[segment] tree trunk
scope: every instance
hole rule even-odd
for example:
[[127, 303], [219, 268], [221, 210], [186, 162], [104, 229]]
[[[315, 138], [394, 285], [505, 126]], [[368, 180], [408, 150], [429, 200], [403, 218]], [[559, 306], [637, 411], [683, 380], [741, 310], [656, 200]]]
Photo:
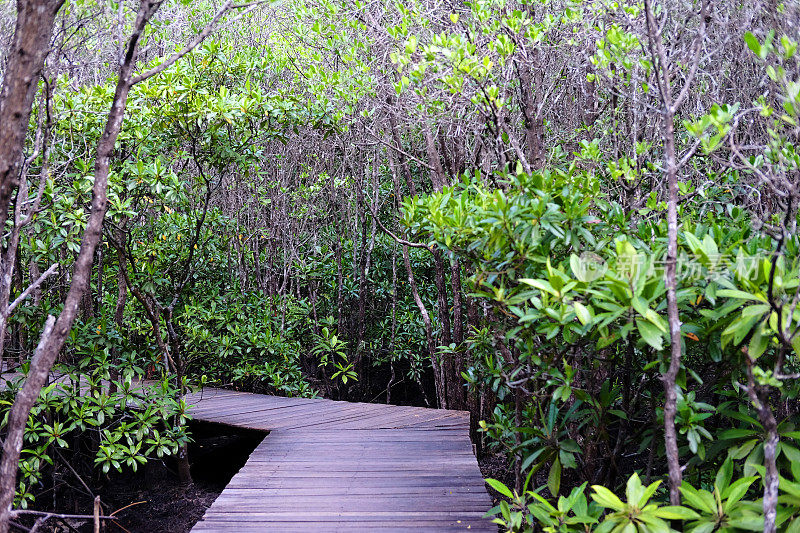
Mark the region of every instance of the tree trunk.
[[441, 368], [437, 362], [436, 349], [430, 316], [423, 302], [420, 298], [416, 282], [410, 262], [408, 246], [403, 245], [403, 257], [409, 283], [412, 293], [413, 298], [421, 314], [425, 328], [427, 345], [433, 371], [438, 404], [440, 408], [447, 408], [447, 402]]
[[127, 298], [127, 290], [126, 277], [125, 273], [127, 268], [125, 256], [119, 249], [117, 254], [118, 260], [117, 286], [118, 290], [114, 313], [114, 322], [119, 332], [123, 331], [124, 323], [124, 314]]
[[747, 353], [746, 358], [748, 384], [747, 389], [748, 395], [757, 412], [760, 421], [766, 434], [764, 445], [764, 464], [765, 468], [763, 500], [762, 505], [764, 516], [764, 533], [776, 533], [776, 524], [780, 477], [776, 462], [779, 440], [778, 425], [769, 403], [769, 387], [759, 387], [755, 382], [752, 368], [754, 362]]
[[11, 200], [18, 183], [23, 148], [29, 125], [31, 110], [41, 73], [47, 56], [49, 52], [55, 18], [64, 0], [18, 0], [15, 32], [7, 57], [7, 63], [3, 78], [3, 86], [0, 95], [0, 182], [0, 228], [5, 227]]
[[434, 138], [427, 121], [423, 121], [422, 130], [427, 154], [430, 165], [432, 169], [430, 176], [435, 192], [441, 192], [447, 183], [445, 174], [435, 142]]
[[678, 197], [677, 166], [675, 152], [673, 115], [665, 112], [664, 119], [665, 160], [668, 191], [667, 206], [668, 242], [665, 270], [665, 279], [667, 298], [667, 309], [670, 337], [670, 360], [668, 369], [663, 378], [665, 390], [664, 420], [666, 453], [669, 470], [670, 490], [670, 501], [672, 505], [680, 505], [681, 498], [679, 488], [682, 481], [682, 472], [680, 467], [675, 422], [677, 411], [677, 402], [676, 379], [680, 369], [682, 352], [681, 343], [681, 325], [677, 300], [677, 242], [678, 224], [677, 211]]
[[450, 259], [451, 275], [451, 284], [453, 295], [453, 342], [459, 347], [453, 357], [454, 386], [451, 391], [452, 395], [452, 401], [451, 408], [460, 409], [468, 409], [465, 387], [463, 385], [461, 374], [464, 369], [464, 354], [463, 350], [464, 334], [463, 329], [464, 321], [463, 298], [461, 280], [461, 266], [459, 260], [454, 256]]
[[539, 113], [539, 109], [542, 78], [541, 74], [537, 74], [534, 81], [533, 68], [529, 60], [522, 60], [519, 65], [519, 73], [524, 124], [524, 132], [525, 154], [532, 168], [539, 169], [544, 165], [544, 122]]
[[[50, 370], [66, 339], [77, 315], [79, 303], [88, 286], [94, 254], [102, 235], [102, 227], [107, 205], [107, 189], [110, 164], [118, 134], [121, 127], [136, 61], [139, 40], [146, 25], [160, 3], [145, 1], [140, 6], [132, 35], [129, 41], [125, 61], [121, 66], [114, 98], [103, 133], [98, 144], [94, 170], [94, 180], [90, 214], [84, 231], [79, 254], [75, 262], [74, 272], [62, 311], [57, 320], [49, 317], [30, 367], [29, 373], [10, 410], [7, 426], [8, 430], [0, 463], [0, 533], [8, 533], [10, 514], [15, 493], [18, 465], [24, 432], [29, 414], [42, 388], [48, 379]], [[48, 42], [34, 41], [42, 46], [49, 44], [50, 29], [43, 31], [38, 26], [51, 24], [55, 13], [47, 9], [49, 3], [44, 3], [38, 11], [36, 21], [30, 23], [29, 31], [42, 32]], [[0, 171], [0, 210], [4, 224], [7, 212], [3, 205], [3, 197], [10, 194], [12, 183], [7, 190], [3, 189], [8, 174]], [[0, 115], [0, 123], [7, 124], [3, 118], [8, 109], [6, 100]], [[0, 153], [0, 159], [7, 168], [7, 162]], [[10, 72], [6, 70], [6, 83], [13, 83], [8, 81]], [[35, 47], [30, 53], [37, 54]], [[28, 110], [25, 115], [27, 124]]]
[[677, 297], [678, 216], [677, 209], [679, 199], [678, 180], [678, 164], [676, 150], [674, 117], [684, 99], [696, 73], [706, 29], [706, 15], [709, 5], [709, 0], [702, 1], [699, 17], [699, 27], [694, 46], [693, 64], [684, 80], [684, 87], [677, 97], [673, 97], [671, 83], [672, 77], [670, 60], [664, 46], [663, 37], [653, 10], [652, 0], [644, 0], [644, 14], [646, 19], [648, 46], [653, 64], [657, 66], [653, 73], [657, 77], [662, 117], [662, 137], [664, 145], [664, 173], [667, 184], [667, 255], [665, 267], [665, 281], [668, 319], [670, 338], [670, 359], [668, 369], [662, 378], [665, 391], [664, 418], [666, 456], [669, 470], [670, 500], [671, 505], [680, 505], [681, 499], [680, 488], [682, 477], [675, 424], [677, 409], [677, 376], [680, 370], [682, 351], [681, 325]]
[[343, 246], [341, 241], [341, 237], [337, 234], [336, 239], [337, 246], [336, 247], [337, 280], [336, 310], [337, 322], [337, 327], [340, 331], [342, 330], [343, 310], [343, 268], [342, 260]]

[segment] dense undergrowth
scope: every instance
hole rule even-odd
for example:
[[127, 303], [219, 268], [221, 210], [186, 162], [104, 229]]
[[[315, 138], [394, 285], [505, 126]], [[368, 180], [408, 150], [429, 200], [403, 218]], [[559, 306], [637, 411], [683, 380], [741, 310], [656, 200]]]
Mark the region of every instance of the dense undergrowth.
[[[127, 470], [172, 454], [186, 464], [191, 412], [182, 397], [193, 387], [211, 385], [281, 395], [399, 403], [469, 410], [478, 449], [506, 460], [509, 482], [487, 481], [506, 500], [490, 512], [509, 531], [800, 531], [800, 434], [797, 397], [800, 372], [800, 242], [797, 235], [800, 160], [796, 148], [800, 113], [795, 4], [686, 2], [478, 1], [444, 5], [438, 2], [335, 2], [320, 0], [265, 6], [224, 27], [160, 74], [131, 85], [108, 176], [108, 205], [75, 322], [52, 370], [65, 378], [43, 388], [25, 428], [15, 506], [58, 508], [59, 500], [44, 497], [57, 479], [89, 492], [112, 470]], [[2, 249], [3, 358], [6, 369], [20, 372], [0, 394], [4, 436], [10, 432], [9, 414], [50, 317], [59, 315], [76, 280], [97, 184], [96, 149], [107, 135], [107, 112], [120, 95], [115, 70], [138, 3], [74, 1], [66, 3], [38, 87]], [[147, 27], [137, 71], [155, 67], [212, 19], [210, 4], [164, 5]], [[1, 27], [8, 28], [16, 13], [5, 5]]]

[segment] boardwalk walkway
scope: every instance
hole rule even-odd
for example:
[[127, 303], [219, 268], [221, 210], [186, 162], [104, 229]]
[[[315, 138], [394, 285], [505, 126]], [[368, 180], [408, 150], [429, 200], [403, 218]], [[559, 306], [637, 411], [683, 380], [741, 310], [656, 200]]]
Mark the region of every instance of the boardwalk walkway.
[[270, 432], [193, 529], [194, 533], [272, 531], [289, 532], [465, 531], [496, 532], [498, 527], [482, 517], [491, 505], [469, 438], [469, 417], [465, 412], [325, 400], [294, 399], [212, 389], [205, 389], [186, 398], [194, 406], [190, 412], [195, 419]]

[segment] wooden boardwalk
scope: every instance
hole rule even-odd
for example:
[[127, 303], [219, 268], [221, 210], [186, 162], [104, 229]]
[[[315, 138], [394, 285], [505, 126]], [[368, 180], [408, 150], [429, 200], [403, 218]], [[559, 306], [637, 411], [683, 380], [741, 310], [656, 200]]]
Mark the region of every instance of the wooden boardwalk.
[[193, 406], [190, 412], [195, 419], [270, 432], [191, 531], [198, 533], [272, 531], [276, 532], [451, 531], [497, 532], [497, 526], [482, 517], [491, 506], [469, 437], [469, 416], [466, 412], [325, 400], [294, 399], [212, 389], [205, 389], [186, 398]]

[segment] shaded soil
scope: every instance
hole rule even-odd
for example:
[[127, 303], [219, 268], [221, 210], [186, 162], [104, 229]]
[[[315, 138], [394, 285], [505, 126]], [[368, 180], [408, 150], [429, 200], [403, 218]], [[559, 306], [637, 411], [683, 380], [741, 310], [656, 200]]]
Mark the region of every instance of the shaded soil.
[[194, 422], [191, 429], [195, 441], [190, 447], [191, 470], [194, 483], [188, 487], [180, 485], [171, 462], [151, 462], [135, 476], [121, 476], [109, 483], [101, 496], [109, 513], [129, 505], [127, 509], [117, 512], [119, 526], [109, 526], [108, 531], [139, 533], [184, 533], [189, 531], [228, 483], [232, 477], [244, 464], [253, 450], [264, 438], [264, 433], [240, 430], [221, 425]]
[[[193, 484], [185, 487], [179, 483], [174, 463], [171, 459], [149, 461], [135, 472], [111, 473], [97, 490], [101, 499], [102, 513], [107, 516], [113, 514], [119, 520], [106, 522], [101, 530], [106, 533], [188, 533], [246, 461], [253, 450], [265, 437], [265, 433], [231, 428], [223, 425], [195, 422], [190, 427], [194, 441], [189, 448]], [[56, 513], [92, 514], [93, 502], [84, 491], [70, 490], [66, 487], [60, 489]], [[76, 519], [60, 520], [50, 519], [37, 531], [93, 533], [93, 526], [90, 521]], [[26, 517], [18, 520], [26, 529], [32, 527], [35, 517]], [[37, 503], [46, 501], [43, 496]]]
[[[507, 486], [513, 489], [514, 485], [514, 476], [513, 472], [509, 466], [505, 456], [501, 454], [494, 454], [486, 453], [478, 459], [479, 466], [483, 477], [496, 479], [502, 482]], [[493, 506], [498, 505], [501, 500], [509, 500], [501, 495], [487, 484], [486, 488], [491, 498]]]
[[128, 501], [133, 505], [115, 514], [120, 518], [117, 522], [108, 526], [107, 531], [167, 533], [185, 533], [189, 531], [215, 499], [223, 488], [201, 483], [196, 483], [189, 487], [181, 487], [173, 478], [163, 480], [148, 490], [125, 490], [113, 495], [114, 503]]

